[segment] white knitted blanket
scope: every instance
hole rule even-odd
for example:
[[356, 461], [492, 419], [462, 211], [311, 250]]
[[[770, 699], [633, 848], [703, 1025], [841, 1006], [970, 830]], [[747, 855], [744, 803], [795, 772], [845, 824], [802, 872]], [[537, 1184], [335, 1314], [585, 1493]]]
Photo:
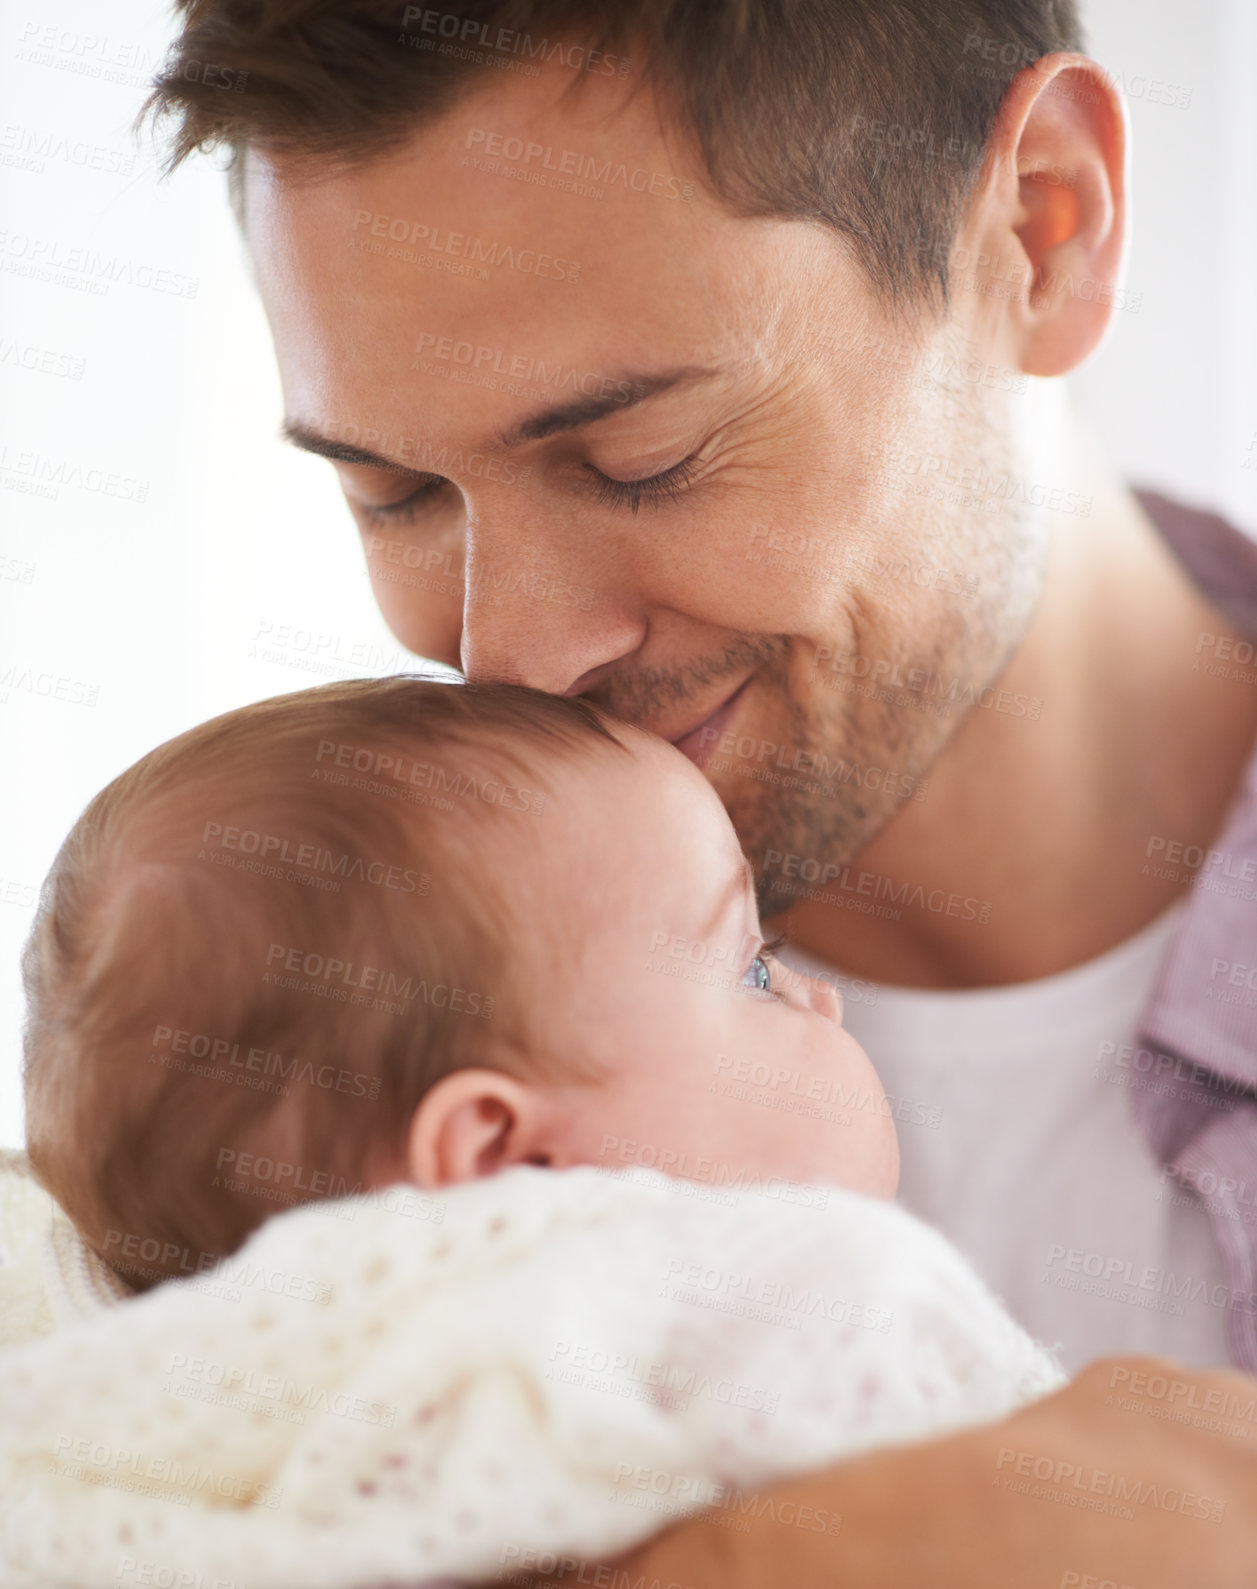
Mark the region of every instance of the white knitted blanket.
[[[999, 1416], [1059, 1385], [1062, 1376], [940, 1235], [892, 1205], [843, 1191], [809, 1192], [807, 1206], [768, 1193], [726, 1192], [639, 1172], [516, 1170], [431, 1197], [409, 1187], [277, 1215], [234, 1257], [204, 1276], [177, 1281], [0, 1354], [0, 1582], [8, 1589], [81, 1589], [149, 1584], [265, 1589], [373, 1589], [555, 1570], [556, 1558], [608, 1559], [687, 1511], [712, 1506], [736, 1529], [755, 1506], [754, 1486], [870, 1447], [928, 1436]], [[807, 1526], [837, 1530], [837, 1519], [818, 1515]]]
[[65, 1214], [34, 1178], [24, 1152], [0, 1149], [0, 1349], [23, 1342], [80, 1318], [91, 1316], [131, 1295], [130, 1289], [86, 1246]]

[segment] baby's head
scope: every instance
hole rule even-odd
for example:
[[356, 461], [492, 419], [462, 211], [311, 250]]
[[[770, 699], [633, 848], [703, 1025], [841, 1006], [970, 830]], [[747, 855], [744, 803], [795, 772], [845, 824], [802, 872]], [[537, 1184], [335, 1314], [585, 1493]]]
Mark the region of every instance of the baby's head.
[[889, 1112], [869, 1061], [844, 1029], [835, 993], [774, 964], [762, 945], [751, 875], [724, 810], [703, 776], [674, 748], [576, 701], [521, 688], [397, 678], [326, 686], [230, 712], [158, 748], [95, 797], [66, 840], [47, 879], [25, 960], [29, 1014], [24, 1053], [28, 1143], [35, 1169], [95, 1248], [140, 1286], [235, 1250], [265, 1217], [290, 1203], [409, 1181], [431, 1189], [519, 1164], [657, 1164], [679, 1176], [735, 1184], [768, 1176], [892, 1195], [899, 1161]]

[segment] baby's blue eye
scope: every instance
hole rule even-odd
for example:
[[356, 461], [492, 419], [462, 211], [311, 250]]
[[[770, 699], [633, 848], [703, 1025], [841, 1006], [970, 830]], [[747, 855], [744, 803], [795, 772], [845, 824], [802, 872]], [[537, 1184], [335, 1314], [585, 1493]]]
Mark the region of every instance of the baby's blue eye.
[[772, 992], [772, 978], [765, 957], [761, 955], [755, 955], [738, 986], [751, 988], [761, 991]]

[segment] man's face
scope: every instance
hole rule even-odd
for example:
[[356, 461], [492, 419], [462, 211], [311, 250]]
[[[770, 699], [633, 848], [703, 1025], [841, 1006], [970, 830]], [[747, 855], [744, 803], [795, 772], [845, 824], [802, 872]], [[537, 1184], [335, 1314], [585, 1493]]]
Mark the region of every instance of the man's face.
[[739, 218], [711, 194], [681, 137], [663, 133], [652, 96], [592, 78], [562, 102], [572, 74], [557, 64], [536, 79], [480, 80], [457, 107], [390, 154], [317, 180], [251, 153], [247, 170], [247, 232], [274, 337], [293, 437], [333, 457], [362, 538], [378, 604], [401, 643], [478, 679], [516, 682], [588, 697], [678, 745], [705, 768], [757, 868], [773, 855], [842, 859], [857, 852], [912, 792], [957, 725], [865, 682], [922, 669], [973, 694], [999, 671], [1027, 624], [1042, 578], [1039, 534], [1000, 498], [983, 504], [938, 478], [975, 464], [997, 475], [1009, 468], [1006, 382], [969, 373], [1008, 363], [996, 308], [965, 292], [946, 321], [895, 325], [835, 232], [816, 223]]

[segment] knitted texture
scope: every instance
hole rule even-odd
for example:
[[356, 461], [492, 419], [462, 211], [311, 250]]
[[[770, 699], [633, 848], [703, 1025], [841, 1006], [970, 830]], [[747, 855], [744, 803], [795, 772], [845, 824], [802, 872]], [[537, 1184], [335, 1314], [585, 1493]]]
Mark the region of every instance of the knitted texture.
[[85, 1244], [66, 1215], [35, 1179], [25, 1153], [4, 1149], [0, 1153], [0, 1347], [14, 1345], [79, 1318], [89, 1317], [131, 1295], [131, 1289]]
[[893, 1205], [845, 1191], [798, 1188], [805, 1200], [675, 1182], [655, 1173], [520, 1168], [430, 1197], [411, 1187], [292, 1210], [271, 1220], [231, 1260], [5, 1352], [0, 1458], [0, 1581], [9, 1589], [64, 1589], [133, 1582], [224, 1582], [250, 1589], [366, 1589], [493, 1577], [553, 1553], [606, 1559], [688, 1510], [725, 1506], [732, 1522], [748, 1488], [861, 1451], [996, 1418], [1061, 1384], [1061, 1376], [943, 1237]]

